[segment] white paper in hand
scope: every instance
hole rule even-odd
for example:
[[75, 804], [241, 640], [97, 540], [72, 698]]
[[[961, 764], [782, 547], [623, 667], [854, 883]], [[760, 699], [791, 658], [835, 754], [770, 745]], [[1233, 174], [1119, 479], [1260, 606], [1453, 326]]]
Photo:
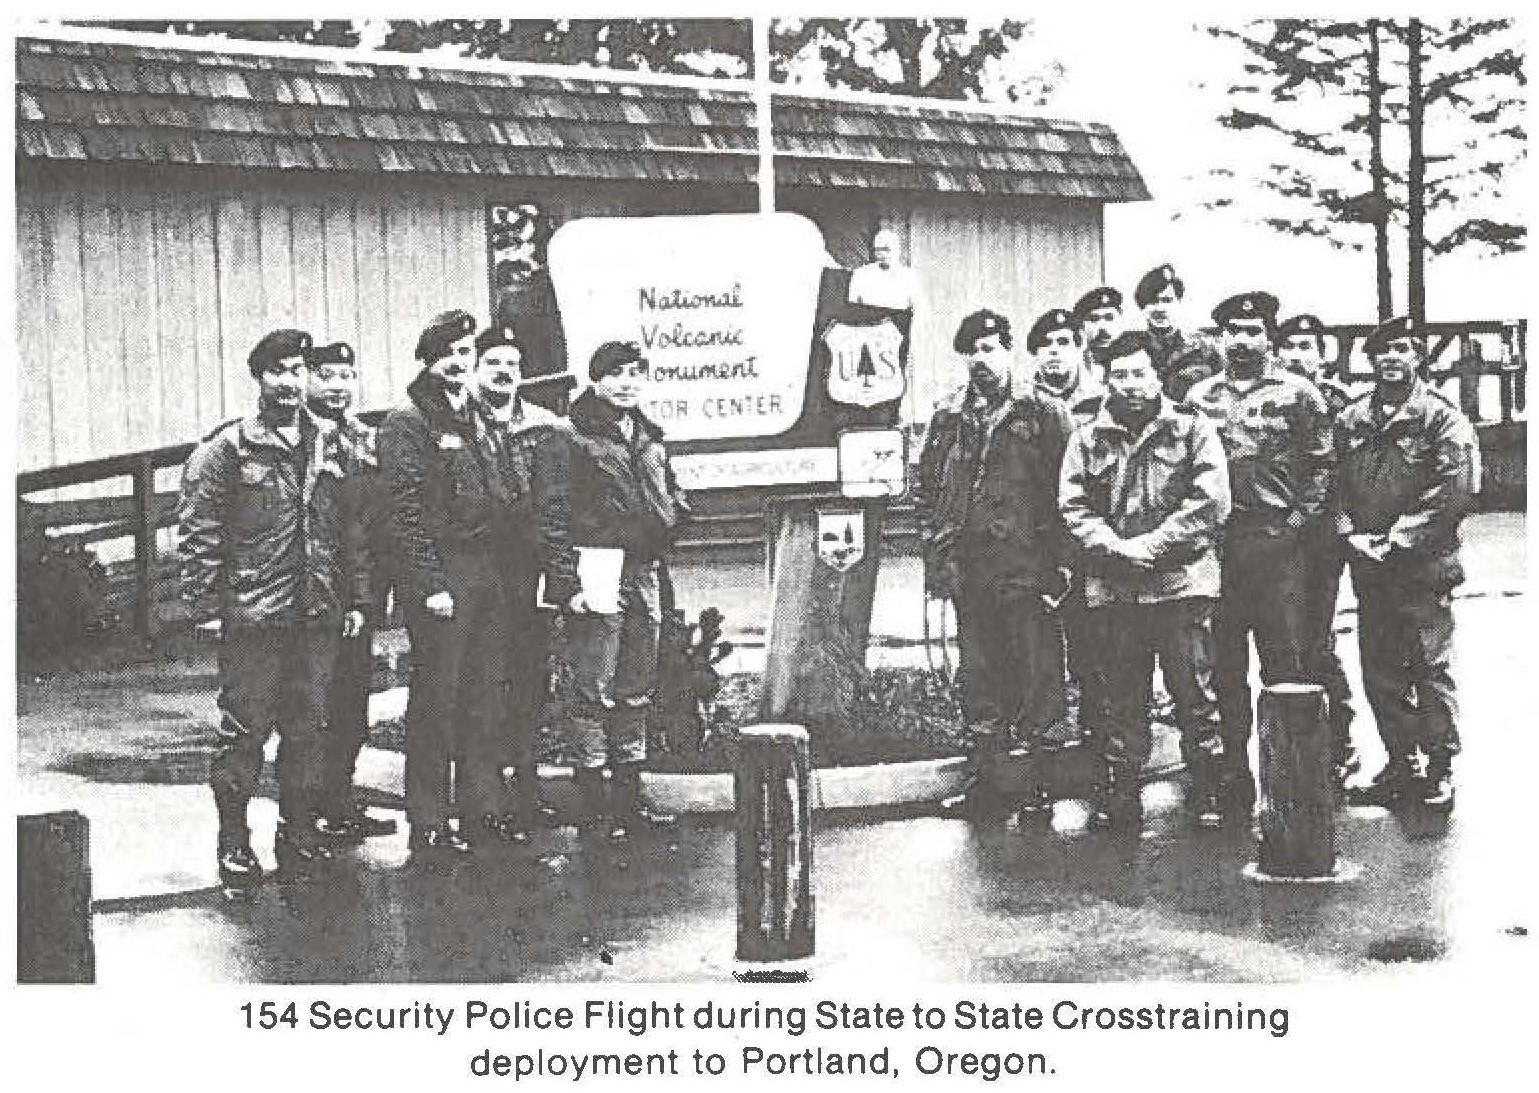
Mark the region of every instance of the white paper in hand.
[[625, 551], [619, 548], [576, 547], [577, 565], [580, 588], [590, 611], [599, 614], [620, 614], [620, 583]]

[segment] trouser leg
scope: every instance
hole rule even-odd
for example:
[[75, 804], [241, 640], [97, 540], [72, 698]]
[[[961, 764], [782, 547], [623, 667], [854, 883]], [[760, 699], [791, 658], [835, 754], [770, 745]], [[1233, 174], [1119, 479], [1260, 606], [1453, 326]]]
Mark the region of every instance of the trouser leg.
[[1311, 541], [1308, 585], [1305, 598], [1306, 658], [1306, 676], [1324, 688], [1327, 695], [1336, 759], [1339, 765], [1351, 750], [1350, 725], [1354, 716], [1351, 687], [1338, 652], [1335, 631], [1336, 608], [1345, 560], [1334, 538], [1318, 532]]
[[1064, 630], [1068, 673], [1078, 690], [1079, 710], [1079, 729], [1087, 744], [1099, 754], [1104, 754], [1105, 740], [1100, 734], [1105, 724], [1104, 706], [1106, 691], [1102, 662], [1107, 655], [1108, 636], [1104, 625], [1106, 610], [1087, 608], [1081, 587], [1073, 593], [1061, 609]]
[[1360, 570], [1353, 570], [1358, 603], [1359, 648], [1365, 696], [1374, 715], [1381, 740], [1391, 762], [1406, 759], [1415, 748], [1418, 733], [1414, 722], [1418, 711], [1409, 668], [1410, 641], [1398, 600], [1403, 593], [1398, 587], [1363, 575]]
[[1212, 604], [1209, 599], [1194, 597], [1157, 605], [1154, 610], [1155, 639], [1166, 685], [1173, 699], [1175, 721], [1181, 737], [1183, 755], [1189, 764], [1207, 762], [1224, 748], [1222, 720], [1215, 688], [1210, 623]]
[[1007, 633], [1008, 666], [1013, 665], [1017, 706], [1013, 719], [1020, 741], [1041, 746], [1061, 746], [1074, 741], [1067, 719], [1063, 622], [1058, 615], [1047, 610], [1034, 589], [1012, 590], [1000, 599]]
[[619, 615], [572, 614], [567, 616], [567, 650], [571, 679], [571, 692], [562, 730], [569, 748], [574, 754], [582, 824], [593, 824], [604, 815], [603, 789], [603, 768], [609, 760], [606, 731], [609, 715], [614, 706], [613, 683], [619, 652], [623, 616]]
[[1001, 604], [990, 601], [987, 588], [981, 583], [973, 584], [964, 580], [964, 586], [958, 590], [955, 605], [957, 618], [960, 674], [962, 685], [964, 710], [969, 724], [991, 724], [996, 732], [1011, 721], [1016, 712], [1016, 703], [1007, 652], [1008, 633], [1001, 623]]
[[276, 760], [281, 816], [309, 828], [326, 803], [325, 730], [332, 679], [340, 644], [339, 623], [327, 619], [293, 627], [293, 638], [282, 652], [286, 697], [286, 715], [278, 727], [280, 737]]
[[508, 684], [503, 719], [515, 781], [515, 809], [527, 823], [532, 821], [539, 802], [535, 741], [539, 716], [549, 685], [549, 641], [548, 618], [535, 605], [536, 573], [532, 570], [527, 575], [518, 572], [510, 585], [509, 630], [507, 673]]
[[1441, 752], [1451, 756], [1461, 750], [1457, 726], [1458, 708], [1454, 681], [1451, 672], [1454, 623], [1450, 593], [1424, 589], [1408, 589], [1401, 601], [1401, 612], [1410, 641], [1409, 669], [1416, 708], [1414, 742], [1430, 754]]
[[340, 639], [327, 705], [324, 744], [324, 811], [332, 818], [342, 818], [352, 812], [352, 787], [357, 758], [368, 733], [368, 703], [372, 681], [374, 627], [368, 625], [355, 638]]
[[1247, 571], [1244, 565], [1246, 546], [1242, 537], [1225, 544], [1221, 595], [1213, 608], [1210, 625], [1212, 678], [1222, 720], [1224, 742], [1231, 753], [1244, 756], [1252, 726], [1252, 698], [1249, 685], [1249, 644], [1253, 590], [1247, 583]]
[[267, 629], [231, 629], [224, 634], [219, 648], [220, 718], [210, 766], [210, 783], [218, 815], [221, 840], [245, 845], [249, 838], [247, 819], [248, 803], [255, 790], [263, 759], [263, 745], [280, 722], [283, 690], [281, 672], [282, 637]]
[[1155, 647], [1152, 630], [1155, 608], [1151, 605], [1113, 605], [1095, 609], [1107, 641], [1101, 668], [1105, 685], [1102, 734], [1106, 743], [1106, 756], [1110, 763], [1138, 769], [1147, 761], [1150, 744], [1147, 695], [1154, 667]]
[[418, 830], [442, 825], [450, 816], [450, 761], [457, 734], [456, 718], [459, 713], [459, 695], [457, 686], [466, 645], [461, 619], [435, 619], [419, 609], [407, 612], [413, 668], [406, 714], [405, 798], [409, 821]]
[[502, 771], [511, 761], [511, 746], [506, 732], [505, 701], [508, 696], [507, 657], [509, 615], [500, 587], [489, 583], [466, 609], [471, 617], [466, 620], [466, 644], [458, 685], [463, 714], [460, 721], [463, 746], [456, 759], [457, 811], [464, 824], [475, 825], [487, 817], [499, 817], [510, 811], [510, 799]]

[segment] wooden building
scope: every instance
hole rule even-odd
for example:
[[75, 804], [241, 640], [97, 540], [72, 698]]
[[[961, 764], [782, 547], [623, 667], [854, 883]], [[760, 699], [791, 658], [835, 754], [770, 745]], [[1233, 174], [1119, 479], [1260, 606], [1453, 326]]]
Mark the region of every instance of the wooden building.
[[[66, 31], [18, 39], [16, 121], [20, 471], [188, 441], [250, 407], [254, 391], [244, 361], [254, 339], [273, 326], [296, 325], [359, 347], [364, 407], [394, 403], [415, 369], [410, 350], [425, 319], [450, 305], [488, 311], [487, 213], [490, 203], [533, 203], [558, 223], [581, 216], [750, 211], [757, 207], [755, 106], [747, 83], [107, 32]], [[1102, 277], [1102, 203], [1149, 196], [1116, 136], [1104, 126], [910, 100], [776, 93], [772, 112], [778, 206], [813, 218], [840, 263], [860, 264], [877, 225], [896, 229], [925, 298], [915, 329], [909, 415], [925, 415], [940, 391], [961, 375], [949, 342], [959, 316], [978, 306], [995, 306], [1025, 325], [1041, 309], [1071, 301]]]

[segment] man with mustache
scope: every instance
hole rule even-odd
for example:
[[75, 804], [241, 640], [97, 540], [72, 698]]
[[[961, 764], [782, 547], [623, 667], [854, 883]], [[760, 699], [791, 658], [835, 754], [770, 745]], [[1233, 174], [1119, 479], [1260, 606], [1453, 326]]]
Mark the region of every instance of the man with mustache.
[[1378, 326], [1364, 344], [1376, 372], [1372, 394], [1349, 405], [1335, 424], [1334, 442], [1339, 465], [1335, 526], [1347, 549], [1359, 606], [1359, 642], [1365, 691], [1389, 760], [1369, 785], [1350, 797], [1355, 803], [1391, 806], [1411, 801], [1438, 810], [1453, 807], [1452, 759], [1460, 749], [1454, 681], [1450, 669], [1453, 635], [1452, 590], [1463, 581], [1458, 530], [1479, 489], [1479, 450], [1475, 430], [1457, 407], [1420, 379], [1425, 362], [1424, 334], [1411, 319], [1400, 317]]
[[1135, 288], [1135, 301], [1143, 312], [1154, 361], [1166, 396], [1182, 401], [1196, 382], [1223, 371], [1222, 353], [1206, 336], [1185, 330], [1182, 321], [1185, 290], [1184, 283], [1168, 263], [1150, 271], [1142, 277]]
[[[1062, 626], [1055, 609], [1067, 591], [1066, 542], [1057, 508], [1057, 473], [1072, 422], [1062, 403], [1033, 390], [1013, 399], [1010, 388], [1012, 333], [1008, 319], [984, 309], [962, 319], [953, 346], [968, 361], [969, 382], [935, 410], [919, 464], [917, 497], [924, 535], [927, 592], [956, 604], [964, 697], [973, 767], [966, 793], [942, 806], [948, 812], [987, 818], [1013, 802], [1002, 801], [997, 785], [1011, 740], [1029, 748], [1048, 746], [1066, 730]], [[1047, 801], [1040, 786], [1029, 786], [1025, 807], [1039, 811]]]
[[[486, 635], [501, 628], [499, 560], [488, 524], [484, 471], [477, 453], [476, 417], [468, 385], [475, 360], [475, 319], [463, 310], [437, 314], [419, 336], [415, 354], [423, 369], [407, 388], [408, 401], [388, 413], [379, 432], [380, 461], [389, 500], [392, 549], [398, 565], [397, 587], [412, 645], [412, 675], [406, 715], [405, 794], [413, 854], [426, 857], [469, 853], [472, 818], [463, 811], [474, 795], [466, 759], [466, 745], [479, 737], [495, 673]], [[458, 830], [452, 825], [451, 768], [461, 823]]]
[[346, 622], [331, 682], [323, 750], [324, 806], [317, 826], [332, 839], [346, 843], [395, 832], [396, 822], [371, 816], [351, 797], [357, 758], [368, 731], [368, 698], [371, 691], [375, 621], [382, 613], [386, 586], [384, 502], [378, 470], [376, 431], [351, 412], [357, 383], [356, 359], [352, 346], [342, 341], [314, 347], [308, 355], [309, 379], [306, 401], [310, 413], [333, 424], [343, 445], [345, 475], [341, 490], [344, 507], [359, 528], [351, 563], [369, 574], [374, 600], [368, 612]]
[[1156, 658], [1172, 698], [1183, 754], [1191, 774], [1194, 801], [1211, 801], [1219, 791], [1224, 744], [1212, 676], [1210, 614], [1220, 586], [1216, 547], [1230, 503], [1226, 460], [1214, 426], [1193, 407], [1163, 397], [1145, 333], [1131, 331], [1115, 339], [1108, 351], [1107, 400], [1094, 420], [1076, 429], [1063, 460], [1060, 501], [1067, 530], [1079, 547], [1085, 599], [1093, 630], [1104, 643], [1095, 661], [1102, 672], [1103, 702], [1085, 705], [1083, 714], [1096, 741], [1105, 748], [1106, 772], [1096, 822], [1122, 831], [1137, 832], [1143, 823], [1138, 780], [1150, 747], [1148, 700]]
[[[1333, 761], [1338, 786], [1342, 787], [1360, 768], [1360, 760], [1349, 731], [1355, 714], [1351, 704], [1351, 688], [1336, 649], [1334, 622], [1341, 577], [1347, 560], [1333, 527], [1324, 521], [1311, 525], [1305, 544], [1308, 566], [1308, 593], [1304, 610], [1308, 639], [1305, 669], [1327, 692], [1333, 739]], [[1319, 317], [1303, 312], [1278, 324], [1275, 341], [1277, 359], [1284, 368], [1314, 384], [1325, 402], [1329, 418], [1335, 422], [1355, 396], [1337, 378], [1325, 374], [1326, 353], [1325, 328]]]
[[1304, 609], [1308, 590], [1306, 539], [1326, 516], [1331, 474], [1330, 418], [1315, 386], [1277, 366], [1270, 353], [1278, 304], [1272, 295], [1254, 290], [1225, 299], [1212, 311], [1226, 359], [1223, 372], [1193, 386], [1187, 399], [1216, 425], [1228, 459], [1232, 505], [1223, 540], [1221, 593], [1214, 616], [1215, 676], [1225, 733], [1228, 799], [1199, 803], [1199, 822], [1208, 827], [1221, 823], [1225, 815], [1248, 819], [1256, 789], [1246, 754], [1254, 716], [1249, 680], [1249, 640], [1254, 635], [1263, 684], [1308, 680], [1306, 658], [1310, 637]]
[[[551, 437], [559, 422], [554, 414], [519, 397], [528, 358], [524, 343], [512, 327], [491, 326], [477, 335], [474, 401], [477, 411], [477, 437], [484, 466], [485, 502], [492, 510], [488, 521], [496, 544], [501, 580], [501, 628], [485, 637], [502, 651], [501, 670], [497, 671], [492, 714], [477, 721], [480, 734], [467, 754], [472, 792], [478, 801], [467, 810], [480, 815], [480, 827], [507, 842], [526, 844], [540, 807], [534, 742], [538, 714], [548, 686], [548, 622], [537, 606], [539, 555], [533, 471], [537, 448]], [[515, 773], [511, 790], [501, 774], [508, 767]]]
[[1085, 294], [1073, 307], [1072, 314], [1081, 327], [1087, 361], [1094, 365], [1093, 374], [1098, 382], [1104, 381], [1104, 370], [1108, 360], [1108, 348], [1121, 330], [1123, 311], [1123, 296], [1116, 288], [1102, 285]]
[[280, 818], [273, 842], [280, 872], [298, 872], [330, 854], [315, 822], [323, 806], [322, 743], [330, 681], [344, 627], [356, 634], [370, 598], [366, 571], [351, 568], [344, 542], [353, 532], [338, 496], [345, 472], [343, 445], [333, 425], [308, 413], [304, 404], [311, 336], [286, 328], [264, 336], [251, 351], [247, 362], [260, 391], [258, 413], [220, 427], [195, 450], [185, 466], [179, 517], [183, 591], [198, 630], [219, 640], [220, 723], [209, 775], [218, 817], [217, 869], [229, 896], [247, 897], [264, 873], [251, 847], [247, 811], [263, 762], [263, 744], [274, 730], [281, 736], [277, 764]]

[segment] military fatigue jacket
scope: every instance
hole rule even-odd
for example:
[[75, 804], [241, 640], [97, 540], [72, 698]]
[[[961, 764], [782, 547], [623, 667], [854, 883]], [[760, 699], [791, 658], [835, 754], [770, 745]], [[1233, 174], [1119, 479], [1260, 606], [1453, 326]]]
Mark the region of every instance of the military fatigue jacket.
[[1088, 364], [1082, 370], [1072, 390], [1064, 393], [1056, 392], [1039, 382], [1033, 387], [1044, 396], [1054, 398], [1064, 403], [1070, 414], [1074, 427], [1078, 427], [1094, 420], [1102, 407], [1106, 394], [1105, 386], [1091, 374]]
[[1337, 529], [1340, 534], [1369, 533], [1386, 535], [1391, 550], [1384, 567], [1412, 579], [1442, 580], [1451, 586], [1463, 580], [1457, 557], [1460, 522], [1470, 510], [1479, 487], [1478, 441], [1473, 425], [1449, 400], [1419, 381], [1404, 404], [1389, 412], [1369, 394], [1350, 404], [1335, 424], [1334, 441], [1339, 464], [1336, 494]]
[[346, 476], [347, 449], [334, 424], [300, 411], [298, 446], [293, 446], [259, 414], [222, 425], [194, 450], [184, 469], [179, 514], [182, 589], [195, 623], [219, 619], [231, 627], [289, 624], [306, 620], [339, 618], [342, 610], [367, 607], [371, 594], [368, 572], [351, 564], [359, 552], [359, 524], [340, 488]]
[[1322, 397], [1329, 417], [1334, 421], [1346, 407], [1350, 403], [1357, 397], [1350, 388], [1335, 378], [1324, 375], [1310, 377], [1300, 369], [1288, 367], [1289, 372], [1313, 384]]
[[1224, 361], [1223, 354], [1210, 338], [1202, 334], [1188, 334], [1182, 331], [1160, 332], [1150, 329], [1148, 333], [1151, 356], [1166, 396], [1178, 402], [1186, 399], [1191, 388], [1200, 381], [1223, 371]]
[[[1059, 496], [1066, 528], [1083, 552], [1086, 604], [1092, 608], [1113, 603], [1151, 603], [1196, 596], [1215, 597], [1219, 591], [1219, 569], [1214, 550], [1230, 507], [1227, 463], [1215, 428], [1197, 410], [1164, 398], [1155, 416], [1136, 438], [1104, 407], [1093, 422], [1076, 429], [1064, 456]], [[1142, 570], [1111, 552], [1117, 542], [1141, 538], [1155, 558], [1153, 570]]]
[[1058, 471], [1073, 422], [1062, 402], [1034, 392], [1005, 402], [992, 412], [982, 411], [972, 401], [970, 386], [962, 388], [938, 408], [929, 427], [919, 463], [916, 501], [923, 531], [927, 571], [933, 576], [948, 562], [959, 562], [975, 577], [1021, 581], [1045, 591], [1055, 590], [1062, 579], [1057, 571], [1067, 563], [1068, 547], [1057, 506]]
[[1254, 382], [1237, 382], [1226, 371], [1197, 384], [1188, 394], [1188, 402], [1208, 416], [1217, 428], [1228, 459], [1233, 521], [1276, 527], [1298, 527], [1326, 512], [1332, 462], [1331, 425], [1324, 401], [1313, 384], [1270, 362]]

